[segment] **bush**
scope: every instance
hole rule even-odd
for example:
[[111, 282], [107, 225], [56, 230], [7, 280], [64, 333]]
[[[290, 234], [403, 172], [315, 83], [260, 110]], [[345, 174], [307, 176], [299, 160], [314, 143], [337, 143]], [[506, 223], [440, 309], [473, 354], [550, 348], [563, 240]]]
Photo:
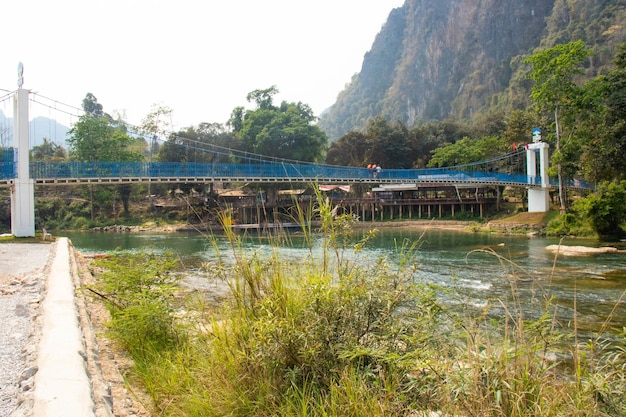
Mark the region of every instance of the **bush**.
[[[540, 316], [529, 319], [520, 308], [515, 271], [505, 268], [502, 275], [510, 278], [512, 299], [497, 301], [503, 312], [496, 321], [481, 313], [474, 317], [464, 303], [459, 311], [438, 304], [437, 289], [414, 281], [418, 242], [399, 242], [393, 262], [385, 258], [367, 259], [359, 252], [374, 232], [357, 241], [351, 234], [351, 216], [334, 217], [332, 208], [322, 201], [317, 209], [322, 222], [320, 250], [308, 234], [309, 254], [302, 259], [284, 258], [276, 248], [270, 255], [243, 251], [240, 238], [225, 227], [233, 251], [227, 258], [217, 251], [209, 270], [230, 284], [231, 296], [223, 305], [209, 309], [203, 304], [182, 314], [188, 323], [196, 324], [196, 331], [188, 334], [178, 319], [181, 310], [176, 310], [175, 281], [168, 273], [174, 264], [160, 255], [117, 255], [101, 264], [109, 270], [102, 276], [100, 289], [112, 311], [111, 331], [133, 355], [137, 364], [136, 370], [163, 416], [417, 416], [437, 410], [443, 415], [518, 416], [576, 415], [585, 416], [625, 414], [626, 358], [622, 343], [607, 344], [598, 337], [581, 344], [578, 335], [560, 327], [550, 297], [536, 299]], [[230, 217], [223, 217], [223, 224], [230, 225]], [[289, 237], [279, 236], [282, 245]]]
[[601, 183], [598, 188], [598, 191], [581, 201], [582, 209], [589, 218], [594, 229], [602, 238], [619, 238], [624, 236], [624, 231], [621, 227], [626, 220], [626, 180], [619, 181], [615, 181]]
[[624, 236], [625, 232], [623, 226], [626, 221], [626, 180], [620, 182], [616, 181], [600, 183], [597, 192], [574, 202], [569, 212], [549, 222], [547, 229], [547, 235], [562, 236], [566, 235], [587, 236], [595, 235], [605, 239], [616, 239]]
[[114, 338], [137, 360], [145, 360], [145, 356], [176, 347], [181, 338], [182, 330], [175, 325], [174, 316], [176, 301], [174, 295], [178, 289], [175, 276], [171, 273], [177, 263], [171, 254], [160, 254], [116, 252], [110, 258], [100, 259], [93, 263], [105, 270], [99, 277], [98, 284], [94, 291], [105, 300], [112, 317], [110, 325]]

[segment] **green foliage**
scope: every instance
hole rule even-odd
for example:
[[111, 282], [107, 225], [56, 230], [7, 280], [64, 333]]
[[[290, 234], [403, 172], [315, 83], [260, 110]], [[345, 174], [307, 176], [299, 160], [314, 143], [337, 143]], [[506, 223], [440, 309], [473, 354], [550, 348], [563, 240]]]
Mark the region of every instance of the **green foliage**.
[[126, 132], [125, 124], [118, 120], [113, 120], [110, 115], [103, 113], [102, 106], [92, 94], [88, 93], [83, 102], [85, 113], [72, 127], [69, 132], [70, 136], [67, 141], [72, 159], [83, 162], [98, 161], [143, 161], [143, 154], [128, 149], [136, 142]]
[[506, 144], [510, 145], [512, 147], [514, 143], [518, 146], [530, 142], [532, 129], [537, 126], [536, 117], [531, 112], [522, 110], [513, 110], [506, 118], [506, 127], [503, 133], [503, 137]]
[[[415, 281], [416, 257], [419, 242], [398, 241], [393, 258], [368, 259], [359, 252], [376, 231], [359, 239], [352, 233], [352, 216], [338, 216], [328, 201], [318, 200], [317, 212], [322, 223], [319, 239], [306, 238], [309, 251], [299, 259], [282, 255], [275, 247], [269, 254], [243, 250], [242, 237], [233, 233], [228, 212], [221, 218], [233, 253], [224, 254], [217, 250], [208, 270], [228, 284], [232, 296], [212, 309], [203, 303], [180, 314], [176, 283], [170, 273], [175, 263], [162, 255], [118, 253], [97, 265], [106, 268], [97, 289], [112, 311], [111, 331], [133, 356], [138, 374], [153, 397], [160, 416], [168, 416], [412, 416], [435, 412], [445, 415], [510, 416], [578, 415], [582, 416], [619, 415], [625, 413], [624, 399], [626, 352], [595, 336], [585, 344], [566, 328], [560, 328], [549, 293], [533, 281], [533, 294], [545, 294], [533, 301], [539, 313], [529, 317], [520, 307], [519, 268], [489, 250], [477, 250], [499, 258], [511, 287], [510, 299], [494, 301], [502, 312], [493, 320], [486, 313], [471, 309], [459, 299], [459, 308], [439, 304], [436, 288]], [[288, 236], [276, 236], [277, 242], [289, 242]], [[186, 324], [196, 325], [192, 334]], [[186, 325], [175, 317], [184, 317]]]
[[561, 236], [567, 235], [586, 236], [598, 236], [604, 239], [616, 239], [624, 236], [625, 232], [624, 227], [626, 223], [626, 180], [614, 181], [600, 183], [596, 192], [584, 198], [575, 201], [570, 210], [549, 223], [547, 229], [547, 234]]
[[82, 200], [77, 200], [67, 201], [61, 198], [53, 198], [47, 199], [39, 198], [35, 200], [35, 206], [36, 216], [39, 223], [38, 226], [52, 230], [75, 230], [86, 229], [95, 225], [86, 219], [90, 219], [90, 211], [89, 202]]
[[613, 179], [626, 179], [626, 44], [620, 44], [614, 62], [614, 67], [605, 75], [597, 78], [586, 84], [586, 99], [584, 104], [592, 109], [585, 121], [583, 133], [585, 134], [586, 151], [583, 157], [583, 168], [589, 177], [596, 181], [609, 181]]
[[[158, 161], [163, 162], [233, 162], [231, 156], [224, 152], [225, 148], [236, 149], [243, 149], [243, 143], [238, 139], [234, 133], [227, 130], [225, 126], [217, 123], [202, 123], [196, 127], [189, 127], [170, 136], [167, 141], [160, 146], [158, 153]], [[217, 148], [218, 152], [214, 152]]]
[[432, 151], [432, 157], [428, 164], [428, 167], [447, 167], [471, 163], [487, 159], [496, 156], [501, 155], [509, 150], [503, 140], [497, 136], [492, 136], [479, 139], [474, 139], [466, 137], [454, 143], [436, 149]]
[[622, 227], [626, 221], [626, 180], [620, 181], [604, 182], [599, 185], [597, 192], [592, 194], [580, 202], [583, 215], [588, 218], [595, 231], [603, 238], [618, 238], [624, 236], [624, 231]]
[[549, 222], [546, 228], [546, 234], [549, 236], [565, 236], [592, 237], [596, 235], [588, 219], [581, 215], [578, 209], [580, 203], [576, 202], [569, 208], [568, 212], [561, 214]]
[[330, 145], [326, 158], [326, 163], [334, 165], [351, 166], [363, 167], [368, 165], [367, 159], [369, 145], [367, 137], [364, 133], [354, 131], [348, 133]]
[[61, 146], [51, 141], [47, 138], [43, 138], [43, 142], [41, 145], [33, 146], [30, 151], [31, 155], [30, 157], [32, 161], [57, 162], [66, 160], [67, 156], [65, 149]]
[[400, 122], [391, 123], [381, 115], [370, 120], [364, 132], [351, 132], [331, 144], [327, 154], [326, 162], [330, 164], [362, 167], [374, 163], [385, 168], [400, 169], [425, 166], [430, 157], [430, 151], [444, 144], [453, 142], [469, 133], [469, 129], [462, 124], [453, 122], [449, 120], [438, 122], [431, 122], [423, 125], [419, 125], [410, 130]]
[[243, 141], [249, 151], [266, 156], [314, 162], [322, 160], [327, 140], [325, 133], [311, 123], [316, 119], [311, 109], [308, 105], [301, 103], [288, 103], [283, 101], [279, 107], [274, 106], [271, 97], [279, 91], [274, 87], [264, 90], [256, 90], [248, 94], [247, 100], [256, 102], [257, 108], [253, 110], [234, 109], [229, 122], [237, 136]]
[[327, 152], [326, 162], [330, 164], [363, 167], [373, 163], [386, 168], [411, 168], [415, 155], [415, 150], [412, 145], [410, 132], [404, 125], [398, 122], [393, 124], [388, 122], [384, 117], [380, 116], [369, 121], [365, 133], [355, 132], [349, 133], [332, 144]]
[[547, 49], [536, 52], [525, 60], [533, 66], [531, 78], [535, 83], [532, 89], [531, 96], [540, 110], [552, 113], [559, 108], [566, 109], [579, 92], [574, 79], [576, 75], [580, 75], [584, 73], [583, 65], [586, 58], [590, 55], [590, 51], [585, 46], [582, 40], [563, 44], [559, 44]]
[[71, 158], [78, 161], [94, 161], [98, 162], [107, 161], [143, 161], [143, 156], [141, 153], [133, 152], [128, 149], [134, 141], [121, 127], [117, 127], [108, 117], [96, 117], [89, 114], [84, 114], [74, 125], [69, 132], [71, 136], [67, 140], [70, 151]]
[[[139, 162], [144, 160], [143, 150], [146, 145], [145, 141], [134, 139], [127, 134], [125, 124], [119, 120], [113, 120], [109, 115], [102, 112], [102, 107], [89, 92], [83, 103], [85, 112], [69, 131], [70, 136], [67, 141], [71, 159], [82, 162], [106, 162], [110, 161]], [[129, 211], [129, 201], [132, 188], [127, 185], [121, 185], [118, 189], [121, 196], [126, 215]], [[93, 207], [108, 204], [112, 199], [105, 200], [101, 199], [94, 204], [94, 191], [90, 188], [89, 197]], [[90, 220], [94, 220], [93, 209]]]
[[174, 313], [178, 304], [175, 295], [178, 290], [176, 275], [171, 274], [178, 262], [171, 254], [116, 252], [109, 257], [95, 261], [95, 265], [105, 269], [98, 279], [98, 284], [93, 291], [104, 299], [111, 314], [111, 333], [132, 356], [136, 360], [146, 361], [153, 354], [173, 348], [179, 344], [184, 336], [182, 330], [175, 324]]
[[97, 98], [91, 93], [87, 93], [82, 103], [82, 107], [86, 114], [93, 116], [97, 118], [104, 116], [103, 108], [102, 104], [98, 103]]

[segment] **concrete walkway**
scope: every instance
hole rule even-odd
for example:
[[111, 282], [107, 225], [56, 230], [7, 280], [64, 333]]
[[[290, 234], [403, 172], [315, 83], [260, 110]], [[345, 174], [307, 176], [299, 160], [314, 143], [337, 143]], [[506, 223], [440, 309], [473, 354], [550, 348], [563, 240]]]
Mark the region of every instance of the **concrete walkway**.
[[67, 238], [59, 238], [56, 242], [56, 252], [50, 266], [45, 297], [41, 307], [42, 322], [41, 339], [38, 351], [37, 362], [38, 371], [35, 375], [33, 413], [33, 417], [89, 417], [94, 416], [95, 405], [92, 396], [91, 385], [87, 370], [85, 344], [79, 321], [77, 307], [75, 301], [75, 292], [70, 265], [69, 242]]
[[77, 255], [67, 238], [59, 238], [54, 242], [31, 242], [17, 240], [0, 244], [0, 417], [113, 417], [111, 393], [108, 384], [103, 377], [95, 333], [86, 308], [85, 297], [76, 291], [76, 285], [81, 285], [76, 260]]

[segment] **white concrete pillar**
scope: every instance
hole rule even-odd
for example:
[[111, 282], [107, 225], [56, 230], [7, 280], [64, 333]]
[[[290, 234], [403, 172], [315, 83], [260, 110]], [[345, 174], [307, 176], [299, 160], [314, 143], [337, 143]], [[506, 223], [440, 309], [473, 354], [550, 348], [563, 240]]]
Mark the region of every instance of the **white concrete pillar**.
[[14, 99], [14, 145], [17, 149], [17, 177], [11, 190], [11, 226], [12, 234], [17, 237], [35, 237], [34, 200], [34, 181], [30, 179], [29, 170], [29, 122], [28, 105], [29, 91], [25, 89], [19, 88], [16, 93]]
[[[545, 212], [549, 211], [549, 178], [548, 174], [549, 158], [549, 145], [544, 142], [536, 142], [527, 145], [526, 151], [527, 153], [527, 175], [530, 183], [535, 184], [534, 180], [538, 175], [541, 179], [541, 188], [534, 186], [528, 187], [528, 212]], [[536, 152], [539, 152], [539, 172], [537, 169]]]

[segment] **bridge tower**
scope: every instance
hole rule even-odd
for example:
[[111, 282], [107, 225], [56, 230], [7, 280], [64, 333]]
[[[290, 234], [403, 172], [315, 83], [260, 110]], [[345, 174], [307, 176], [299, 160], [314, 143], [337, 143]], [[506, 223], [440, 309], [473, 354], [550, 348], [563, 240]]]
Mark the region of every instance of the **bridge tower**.
[[[527, 145], [526, 149], [527, 169], [527, 175], [530, 183], [534, 183], [537, 176], [541, 177], [541, 188], [531, 187], [528, 188], [528, 212], [545, 212], [549, 211], [549, 179], [548, 175], [549, 155], [549, 145], [544, 142], [538, 141]], [[537, 155], [539, 160], [539, 172], [537, 169]]]
[[29, 166], [29, 116], [28, 107], [29, 91], [22, 88], [23, 79], [22, 74], [23, 68], [21, 62], [18, 68], [18, 89], [14, 98], [14, 146], [17, 145], [17, 176], [11, 189], [11, 230], [13, 235], [17, 237], [35, 237], [34, 192], [34, 180], [30, 179]]

